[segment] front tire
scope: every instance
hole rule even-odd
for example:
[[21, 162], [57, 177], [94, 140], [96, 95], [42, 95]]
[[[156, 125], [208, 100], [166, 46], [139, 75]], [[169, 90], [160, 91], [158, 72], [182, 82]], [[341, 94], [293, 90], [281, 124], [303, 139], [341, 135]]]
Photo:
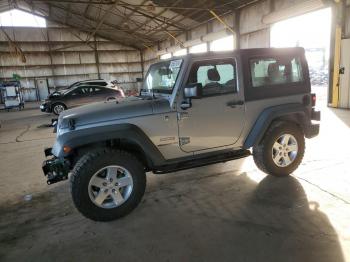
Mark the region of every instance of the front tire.
[[79, 211], [87, 218], [97, 221], [109, 221], [117, 219], [130, 213], [140, 202], [145, 191], [146, 181], [145, 171], [143, 165], [131, 154], [127, 152], [119, 150], [114, 150], [103, 149], [91, 152], [80, 158], [73, 170], [71, 178], [71, 192], [74, 204]]
[[259, 169], [268, 174], [280, 177], [287, 176], [295, 171], [298, 167], [303, 159], [305, 148], [305, 142], [304, 135], [301, 128], [295, 124], [290, 122], [279, 121], [273, 123], [264, 136], [261, 142], [253, 148], [253, 155], [255, 163]]
[[59, 115], [62, 112], [68, 108], [62, 103], [55, 103], [52, 107], [52, 111], [55, 115]]

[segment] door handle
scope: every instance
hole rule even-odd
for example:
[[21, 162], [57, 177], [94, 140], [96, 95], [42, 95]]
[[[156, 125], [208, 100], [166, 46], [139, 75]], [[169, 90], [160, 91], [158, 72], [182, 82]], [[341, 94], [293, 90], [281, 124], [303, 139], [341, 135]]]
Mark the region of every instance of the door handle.
[[238, 101], [233, 101], [227, 102], [226, 106], [227, 105], [229, 107], [234, 108], [239, 105], [243, 105], [244, 103], [244, 101], [240, 100]]

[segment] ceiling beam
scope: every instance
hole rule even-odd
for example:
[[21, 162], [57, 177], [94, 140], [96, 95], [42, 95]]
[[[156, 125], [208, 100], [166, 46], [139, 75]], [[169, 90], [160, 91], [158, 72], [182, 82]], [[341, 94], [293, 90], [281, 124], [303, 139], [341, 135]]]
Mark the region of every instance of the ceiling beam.
[[[129, 46], [135, 49], [140, 49], [139, 47], [133, 44], [128, 43], [121, 41], [118, 39], [111, 38], [107, 36], [96, 34], [100, 37], [110, 41], [113, 42], [126, 46]], [[36, 12], [31, 12], [25, 9], [18, 7], [17, 9], [27, 13], [30, 13], [48, 20], [49, 21], [60, 24], [62, 20], [58, 20], [58, 21], [52, 18], [52, 16], [45, 15], [39, 14]], [[64, 26], [66, 26], [79, 31], [87, 33], [91, 33], [90, 32], [79, 26], [75, 26], [70, 24], [68, 24]], [[33, 2], [32, 5], [32, 10], [39, 10], [40, 13], [45, 13], [45, 10], [41, 10], [40, 12], [40, 8], [35, 6]], [[51, 9], [55, 7], [51, 7], [51, 5], [48, 7], [50, 11]], [[84, 42], [85, 45], [89, 45], [88, 43]], [[31, 6], [28, 2], [27, 4], [30, 6]]]
[[184, 25], [180, 25], [174, 24], [167, 22], [167, 20], [168, 18], [163, 17], [165, 18], [163, 19], [156, 16], [153, 16], [139, 10], [133, 8], [127, 7], [125, 6], [126, 9], [133, 11], [135, 11], [135, 13], [138, 13], [148, 18], [150, 18], [157, 21], [162, 22], [163, 22], [169, 26], [171, 26], [179, 29], [184, 30], [186, 29]]
[[[138, 30], [138, 31], [141, 30], [142, 30], [143, 26], [147, 25], [149, 22], [153, 20], [153, 19], [150, 18], [148, 19], [142, 24]], [[167, 11], [170, 9], [166, 8], [164, 9], [160, 12], [156, 14], [156, 17], [159, 17]], [[173, 5], [175, 5], [182, 1], [183, 0], [178, 0], [174, 1]], [[150, 31], [146, 31], [147, 34]], [[159, 26], [155, 27], [157, 28], [158, 27], [159, 29]]]
[[[140, 41], [146, 44], [151, 44], [155, 42], [153, 40], [143, 36], [144, 35], [139, 36], [135, 35], [135, 33], [130, 30], [129, 30], [125, 33], [127, 33], [134, 37], [134, 40], [136, 37], [136, 40]], [[79, 13], [71, 10], [70, 13], [71, 13], [80, 19], [85, 18], [88, 20], [92, 21], [95, 23], [97, 23], [97, 21], [93, 20], [95, 19], [88, 16], [81, 16], [83, 15]], [[105, 25], [115, 29], [124, 29], [114, 24], [109, 23], [105, 21], [104, 21], [100, 24], [103, 25], [103, 24]], [[65, 10], [65, 8], [61, 6], [49, 4], [54, 8], [58, 8], [64, 10]], [[146, 38], [149, 41], [145, 41]], [[84, 27], [84, 25], [81, 26]], [[128, 36], [123, 36], [126, 37]], [[125, 46], [125, 43], [124, 44]]]

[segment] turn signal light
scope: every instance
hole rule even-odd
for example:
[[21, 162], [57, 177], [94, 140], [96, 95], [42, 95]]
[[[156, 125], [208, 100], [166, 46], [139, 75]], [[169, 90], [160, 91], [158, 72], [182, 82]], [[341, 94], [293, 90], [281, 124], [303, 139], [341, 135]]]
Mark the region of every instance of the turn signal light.
[[64, 146], [63, 149], [64, 153], [69, 153], [72, 149], [72, 148], [68, 146]]

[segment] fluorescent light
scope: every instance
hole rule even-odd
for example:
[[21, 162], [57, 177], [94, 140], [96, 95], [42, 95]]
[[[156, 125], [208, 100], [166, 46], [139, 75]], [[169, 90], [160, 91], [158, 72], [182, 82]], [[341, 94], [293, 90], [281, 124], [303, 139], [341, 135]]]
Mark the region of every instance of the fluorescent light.
[[232, 35], [227, 37], [226, 37], [212, 41], [210, 44], [210, 51], [224, 51], [233, 50], [234, 48], [234, 39]]
[[175, 56], [183, 56], [187, 54], [187, 49], [181, 49], [179, 50], [172, 54]]
[[205, 43], [202, 44], [196, 45], [191, 47], [189, 50], [190, 53], [201, 53], [209, 51], [207, 49], [207, 44]]
[[168, 54], [161, 55], [160, 58], [161, 59], [163, 60], [168, 59], [172, 57], [171, 53], [166, 53]]

